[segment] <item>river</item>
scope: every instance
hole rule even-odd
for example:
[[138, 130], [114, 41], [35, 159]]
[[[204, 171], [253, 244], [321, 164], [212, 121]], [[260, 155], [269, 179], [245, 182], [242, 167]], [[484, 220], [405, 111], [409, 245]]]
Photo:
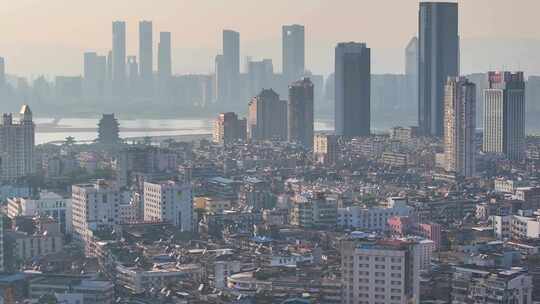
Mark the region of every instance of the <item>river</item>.
[[[119, 119], [120, 129], [120, 137], [125, 138], [152, 136], [171, 136], [192, 135], [211, 134], [213, 125], [213, 119]], [[74, 137], [76, 141], [93, 141], [97, 136], [97, 124], [100, 118], [63, 118], [59, 119], [49, 118], [33, 118], [36, 125], [36, 131], [35, 140], [36, 144], [40, 144], [63, 141], [66, 137], [70, 136]], [[325, 131], [334, 129], [332, 120], [317, 120], [314, 127], [318, 131]]]

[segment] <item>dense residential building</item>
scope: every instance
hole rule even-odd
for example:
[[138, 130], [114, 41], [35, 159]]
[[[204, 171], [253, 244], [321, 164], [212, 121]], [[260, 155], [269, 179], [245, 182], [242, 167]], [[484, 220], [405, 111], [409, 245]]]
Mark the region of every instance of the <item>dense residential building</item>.
[[156, 289], [161, 290], [181, 280], [192, 279], [195, 281], [202, 280], [204, 268], [198, 264], [173, 265], [160, 265], [157, 267], [150, 269], [142, 269], [136, 266], [128, 266], [120, 265], [116, 266], [118, 284], [122, 285], [127, 289], [134, 293], [143, 293], [150, 290]]
[[71, 219], [70, 215], [71, 211], [71, 198], [66, 198], [56, 193], [48, 192], [41, 192], [37, 198], [29, 197], [11, 197], [7, 199], [7, 216], [12, 219], [18, 216], [50, 216], [56, 220], [62, 233], [65, 233], [71, 230]]
[[263, 89], [260, 94], [253, 98], [248, 104], [247, 135], [249, 140], [254, 141], [275, 140], [282, 141], [287, 138], [287, 105], [285, 101], [279, 99], [279, 95], [271, 89]]
[[157, 182], [144, 182], [144, 217], [145, 221], [163, 222], [167, 222], [177, 227], [182, 231], [192, 231], [193, 225], [193, 208], [191, 188], [189, 184], [182, 185], [173, 181]]
[[445, 169], [449, 172], [453, 172], [462, 177], [471, 177], [475, 175], [476, 151], [475, 133], [476, 109], [476, 86], [465, 78], [449, 78], [446, 85], [444, 117], [444, 146], [446, 161]]
[[308, 149], [312, 149], [314, 137], [314, 90], [313, 84], [309, 78], [306, 78], [292, 83], [289, 87], [289, 98], [287, 104], [287, 111], [288, 141], [301, 144]]
[[525, 142], [525, 85], [523, 72], [512, 73], [510, 72], [489, 72], [488, 76], [489, 84], [489, 88], [484, 91], [484, 125], [483, 152], [490, 153], [506, 156], [509, 160], [518, 160], [524, 158]]
[[30, 298], [36, 301], [46, 295], [51, 296], [51, 292], [54, 291], [53, 295], [58, 298], [64, 297], [70, 301], [65, 303], [105, 304], [111, 304], [115, 302], [114, 285], [111, 281], [104, 281], [92, 280], [83, 276], [57, 275], [52, 275], [48, 274], [35, 277], [30, 280], [28, 290]]
[[532, 303], [532, 293], [533, 289], [532, 276], [527, 273], [526, 269], [520, 268], [513, 268], [509, 270], [502, 270], [475, 268], [462, 266], [464, 267], [455, 267], [452, 282], [452, 290], [451, 295], [452, 303], [459, 304], [470, 303], [472, 298], [476, 303], [521, 304]]
[[370, 134], [371, 118], [370, 92], [371, 88], [370, 48], [364, 43], [347, 42], [349, 43], [339, 43], [335, 49], [335, 129], [336, 135], [348, 137], [367, 136]]
[[440, 137], [444, 135], [444, 100], [445, 84], [448, 77], [459, 77], [459, 54], [458, 13], [458, 4], [446, 2], [421, 2], [419, 11], [418, 66], [418, 82], [419, 86], [418, 119], [419, 127], [422, 134]]
[[412, 213], [413, 208], [407, 205], [407, 199], [399, 197], [388, 198], [387, 202], [378, 206], [367, 207], [363, 206], [352, 206], [337, 209], [337, 226], [344, 229], [360, 229], [364, 231], [388, 231], [390, 227], [388, 224], [389, 219], [395, 216], [407, 216]]
[[214, 122], [213, 131], [213, 142], [223, 145], [224, 144], [229, 144], [240, 141], [244, 141], [246, 138], [247, 127], [246, 123], [246, 119], [239, 119], [236, 113], [232, 112], [228, 112], [224, 113], [220, 113], [217, 118]]
[[117, 144], [120, 142], [119, 131], [119, 125], [118, 121], [113, 114], [103, 114], [98, 124], [98, 135], [97, 142], [102, 144], [109, 145]]
[[104, 229], [112, 229], [121, 223], [121, 219], [119, 215], [119, 205], [126, 199], [125, 194], [114, 184], [103, 180], [99, 180], [94, 183], [73, 185], [72, 188], [72, 220], [73, 234], [76, 239], [83, 242], [87, 245], [91, 240], [94, 231], [98, 231]]
[[[325, 79], [306, 66], [306, 58], [315, 63], [321, 54], [306, 51], [304, 25], [282, 26], [282, 64], [255, 53], [246, 54], [240, 67], [240, 34], [231, 30], [223, 30], [223, 50], [216, 58], [215, 73], [173, 75], [171, 33], [154, 28], [151, 21], [134, 22], [131, 34], [138, 35], [138, 50], [126, 53], [126, 23], [113, 22], [113, 44], [104, 52], [84, 52], [83, 74], [30, 77], [6, 73], [0, 56], [0, 106], [8, 110], [24, 99], [38, 115], [24, 105], [20, 115], [5, 114], [0, 122], [0, 303], [60, 303], [64, 304], [151, 303], [414, 304], [427, 303], [478, 304], [540, 304], [540, 137], [533, 134], [540, 124], [534, 118], [540, 108], [540, 76], [530, 75], [526, 83], [522, 72], [481, 72], [459, 77], [458, 3], [420, 1], [418, 16], [419, 29], [418, 38], [402, 36], [406, 41], [404, 74], [371, 74], [371, 51], [365, 43], [345, 42], [335, 46], [335, 71]], [[92, 135], [72, 114], [95, 112], [95, 108], [124, 117], [140, 114], [164, 116], [127, 122], [122, 131], [114, 114], [104, 115]], [[467, 63], [473, 59], [477, 68], [501, 49], [477, 40], [466, 43]], [[180, 53], [193, 53], [181, 70], [194, 69], [208, 54], [191, 46]], [[383, 52], [376, 55], [377, 68], [387, 70], [396, 61]], [[485, 58], [471, 58], [480, 44]], [[268, 48], [263, 36], [256, 48]], [[484, 152], [476, 153], [483, 139]]]
[[253, 177], [246, 177], [242, 186], [241, 196], [242, 196], [245, 205], [251, 208], [256, 211], [268, 209], [273, 205], [274, 199], [271, 192], [270, 185], [266, 182], [260, 179]]
[[305, 71], [305, 29], [303, 25], [293, 24], [295, 25], [284, 25], [282, 28], [282, 46], [283, 74], [288, 82], [301, 78]]
[[57, 253], [63, 251], [64, 240], [64, 236], [58, 224], [55, 220], [46, 217], [36, 218], [36, 220], [38, 227], [34, 233], [28, 233], [21, 231], [8, 231], [3, 234], [5, 238], [4, 243], [9, 244], [9, 248], [5, 248], [6, 250], [10, 250], [9, 254], [12, 255], [15, 261], [27, 261], [48, 255]]
[[2, 122], [0, 126], [0, 181], [13, 181], [18, 178], [35, 173], [34, 143], [35, 145], [35, 126], [32, 119], [32, 112], [28, 105], [23, 105], [20, 112], [19, 122], [13, 120], [13, 114], [3, 113]]
[[393, 127], [391, 131], [391, 138], [405, 143], [410, 141], [412, 138], [417, 137], [418, 133], [418, 128], [416, 127], [406, 127], [396, 126], [398, 127]]
[[302, 196], [300, 195], [294, 197], [291, 211], [290, 212], [290, 224], [304, 228], [332, 228], [336, 226], [337, 203], [333, 198], [326, 197], [324, 193], [315, 193], [313, 197]]
[[338, 143], [337, 136], [333, 135], [325, 134], [318, 134], [314, 136], [314, 143], [313, 154], [315, 161], [322, 164], [329, 165], [335, 164], [338, 158]]
[[393, 240], [372, 240], [351, 238], [342, 241], [340, 250], [341, 254], [341, 265], [343, 296], [343, 303], [349, 304], [358, 303], [367, 303], [371, 304], [380, 303], [420, 303], [420, 283], [421, 253], [418, 243], [413, 241]]

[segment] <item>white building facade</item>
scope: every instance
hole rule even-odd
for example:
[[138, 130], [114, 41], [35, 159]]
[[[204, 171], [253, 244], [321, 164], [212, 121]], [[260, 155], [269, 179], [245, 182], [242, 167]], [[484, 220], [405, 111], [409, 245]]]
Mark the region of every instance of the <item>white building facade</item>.
[[193, 207], [192, 190], [190, 184], [181, 184], [171, 181], [157, 183], [145, 182], [144, 187], [144, 221], [150, 221], [169, 222], [183, 231], [192, 231], [193, 223]]

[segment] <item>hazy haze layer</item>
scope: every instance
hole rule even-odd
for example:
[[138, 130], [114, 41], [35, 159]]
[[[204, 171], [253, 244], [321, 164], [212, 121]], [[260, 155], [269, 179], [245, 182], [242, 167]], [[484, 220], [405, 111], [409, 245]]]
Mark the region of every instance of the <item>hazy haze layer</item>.
[[[213, 71], [213, 57], [220, 49], [222, 28], [231, 28], [241, 32], [241, 57], [250, 55], [256, 58], [272, 58], [277, 71], [281, 70], [281, 51], [280, 28], [282, 24], [299, 23], [306, 25], [306, 65], [317, 73], [329, 73], [333, 68], [333, 47], [337, 41], [366, 41], [373, 49], [373, 73], [400, 73], [403, 69], [402, 49], [417, 30], [418, 0], [255, 0], [91, 0], [23, 0], [11, 1], [5, 0], [0, 9], [1, 28], [0, 56], [6, 57], [8, 73], [34, 76], [42, 74], [52, 76], [58, 74], [77, 75], [82, 73], [82, 52], [94, 50], [104, 53], [111, 48], [111, 20], [123, 20], [127, 21], [127, 34], [128, 54], [138, 55], [138, 20], [153, 20], [155, 31], [172, 31], [174, 73], [207, 73]], [[540, 1], [534, 0], [460, 0], [460, 32], [462, 39], [462, 69], [464, 73], [492, 68], [522, 69], [530, 73], [540, 73], [540, 43], [538, 34]], [[490, 62], [500, 62], [503, 66], [490, 66]]]

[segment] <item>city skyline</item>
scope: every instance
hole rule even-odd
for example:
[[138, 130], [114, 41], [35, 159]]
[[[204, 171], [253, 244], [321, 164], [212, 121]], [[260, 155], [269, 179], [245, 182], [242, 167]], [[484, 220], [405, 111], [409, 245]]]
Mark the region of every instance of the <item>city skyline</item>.
[[[81, 54], [87, 50], [105, 54], [110, 47], [110, 23], [114, 20], [126, 21], [127, 55], [138, 55], [138, 22], [144, 20], [152, 21], [154, 38], [158, 36], [159, 31], [171, 31], [173, 44], [173, 74], [206, 73], [213, 71], [213, 58], [220, 50], [220, 35], [222, 29], [229, 28], [239, 31], [242, 36], [241, 63], [247, 55], [274, 59], [277, 71], [281, 71], [280, 27], [285, 24], [303, 24], [306, 28], [306, 67], [317, 73], [328, 74], [332, 66], [332, 48], [339, 41], [366, 41], [375, 50], [373, 60], [374, 73], [403, 72], [403, 58], [394, 58], [397, 51], [401, 51], [416, 32], [418, 1], [410, 0], [391, 3], [399, 14], [385, 11], [387, 1], [344, 2], [339, 6], [332, 6], [330, 1], [303, 1], [293, 4], [279, 1], [274, 5], [246, 3], [242, 1], [227, 5], [231, 11], [238, 6], [247, 9], [264, 9], [269, 13], [262, 17], [258, 13], [256, 18], [248, 15], [226, 14], [212, 18], [214, 12], [224, 8], [224, 2], [200, 3], [185, 1], [179, 4], [168, 2], [159, 7], [152, 7], [143, 1], [131, 1], [129, 6], [120, 5], [125, 1], [119, 0], [107, 5], [108, 9], [90, 19], [86, 15], [99, 7], [99, 1], [92, 4], [79, 3], [86, 16], [81, 16], [73, 4], [60, 0], [49, 2], [45, 13], [41, 4], [31, 0], [12, 3], [1, 15], [6, 25], [0, 32], [4, 39], [0, 46], [6, 59], [8, 73], [24, 76], [51, 75], [81, 75]], [[460, 1], [460, 35], [463, 40], [463, 48], [477, 49], [477, 39], [531, 39], [526, 43], [535, 44], [534, 18], [527, 18], [538, 4], [533, 1], [520, 1], [521, 6], [514, 6], [503, 1], [482, 1]], [[489, 69], [540, 71], [537, 62], [528, 63], [524, 53], [506, 62], [501, 62], [501, 66], [490, 66]], [[20, 26], [19, 20], [26, 20], [31, 17], [41, 24], [41, 30], [35, 33]], [[488, 65], [481, 60], [479, 64], [469, 60], [466, 51], [462, 59], [465, 73], [477, 69], [477, 65]], [[353, 11], [358, 12], [358, 27], [348, 27], [346, 21]], [[52, 12], [56, 6], [63, 15], [51, 22], [49, 8]], [[71, 33], [74, 29], [84, 33], [84, 40]], [[209, 20], [204, 26], [199, 25], [202, 14]], [[37, 46], [41, 50], [40, 56], [31, 56]], [[505, 22], [498, 22], [497, 15], [505, 14]], [[75, 27], [67, 27], [72, 18], [77, 20]], [[25, 16], [29, 18], [12, 19], [11, 15]], [[154, 62], [156, 62], [157, 48], [154, 44]], [[368, 9], [354, 10], [362, 5]], [[173, 12], [182, 15], [172, 18]], [[400, 26], [384, 26], [393, 23]], [[520, 52], [528, 52], [521, 47]], [[197, 27], [197, 31], [189, 30]], [[259, 26], [253, 27], [254, 22]]]
[[540, 303], [540, 102], [540, 42], [534, 29], [539, 0], [471, 0], [443, 1], [393, 0], [210, 0], [89, 0], [18, 0], [14, 5], [4, 5], [9, 34], [0, 39], [0, 232], [0, 303], [87, 304], [319, 304], [523, 304]]

